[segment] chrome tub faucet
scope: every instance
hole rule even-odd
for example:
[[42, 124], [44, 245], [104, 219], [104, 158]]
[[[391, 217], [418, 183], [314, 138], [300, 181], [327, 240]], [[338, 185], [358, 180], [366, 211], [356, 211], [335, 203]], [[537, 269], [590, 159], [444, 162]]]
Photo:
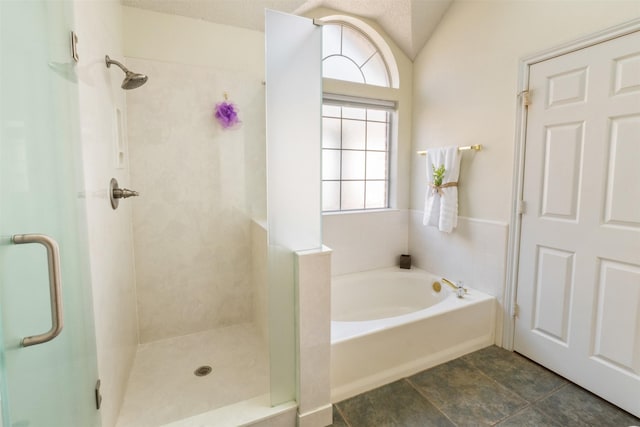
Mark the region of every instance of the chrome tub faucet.
[[461, 281], [457, 283], [455, 283], [443, 277], [441, 281], [448, 285], [454, 289], [458, 298], [463, 298], [463, 297], [468, 291], [463, 285]]

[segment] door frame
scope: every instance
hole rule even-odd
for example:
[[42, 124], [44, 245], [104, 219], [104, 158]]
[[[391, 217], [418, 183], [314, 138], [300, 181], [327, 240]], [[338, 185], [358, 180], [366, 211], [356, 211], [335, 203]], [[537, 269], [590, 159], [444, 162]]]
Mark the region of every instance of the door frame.
[[532, 54], [521, 59], [519, 63], [518, 80], [513, 171], [513, 177], [509, 234], [507, 258], [507, 280], [503, 302], [503, 325], [502, 346], [508, 350], [513, 350], [514, 344], [516, 310], [521, 230], [521, 203], [523, 195], [526, 135], [527, 127], [527, 109], [526, 105], [530, 67], [538, 63], [564, 55], [640, 31], [640, 17], [633, 20], [590, 34], [570, 42]]

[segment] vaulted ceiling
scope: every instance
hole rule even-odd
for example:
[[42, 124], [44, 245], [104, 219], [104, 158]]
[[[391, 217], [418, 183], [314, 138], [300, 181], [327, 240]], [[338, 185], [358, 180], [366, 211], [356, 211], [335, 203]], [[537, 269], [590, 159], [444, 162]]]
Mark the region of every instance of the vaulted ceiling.
[[205, 20], [216, 23], [236, 26], [260, 31], [264, 31], [264, 8], [295, 14], [301, 14], [319, 7], [329, 8], [370, 19], [376, 21], [412, 61], [431, 35], [440, 20], [453, 0], [121, 0], [123, 5]]

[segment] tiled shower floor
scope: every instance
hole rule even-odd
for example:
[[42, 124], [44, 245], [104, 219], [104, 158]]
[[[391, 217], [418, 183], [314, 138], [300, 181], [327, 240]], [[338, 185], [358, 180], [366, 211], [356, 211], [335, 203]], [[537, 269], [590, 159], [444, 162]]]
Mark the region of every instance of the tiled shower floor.
[[396, 382], [337, 403], [334, 407], [334, 427], [387, 427], [434, 426], [569, 427], [576, 426], [613, 427], [640, 426], [640, 420], [525, 358], [517, 354], [493, 346], [478, 351]]
[[[257, 329], [251, 324], [241, 324], [140, 345], [129, 380], [117, 427], [154, 427], [268, 393], [268, 354]], [[194, 371], [202, 365], [211, 366], [213, 372], [203, 377], [194, 376]]]

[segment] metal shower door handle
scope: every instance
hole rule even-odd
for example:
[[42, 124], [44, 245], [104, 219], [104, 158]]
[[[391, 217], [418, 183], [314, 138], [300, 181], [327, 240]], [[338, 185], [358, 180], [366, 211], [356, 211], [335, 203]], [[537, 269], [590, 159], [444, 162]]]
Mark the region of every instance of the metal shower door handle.
[[26, 337], [22, 339], [21, 344], [24, 347], [40, 344], [50, 341], [59, 335], [63, 327], [63, 313], [59, 248], [57, 242], [52, 238], [46, 235], [40, 234], [21, 234], [12, 236], [12, 243], [17, 244], [37, 243], [43, 245], [47, 251], [51, 315], [52, 325], [49, 331], [42, 334]]

